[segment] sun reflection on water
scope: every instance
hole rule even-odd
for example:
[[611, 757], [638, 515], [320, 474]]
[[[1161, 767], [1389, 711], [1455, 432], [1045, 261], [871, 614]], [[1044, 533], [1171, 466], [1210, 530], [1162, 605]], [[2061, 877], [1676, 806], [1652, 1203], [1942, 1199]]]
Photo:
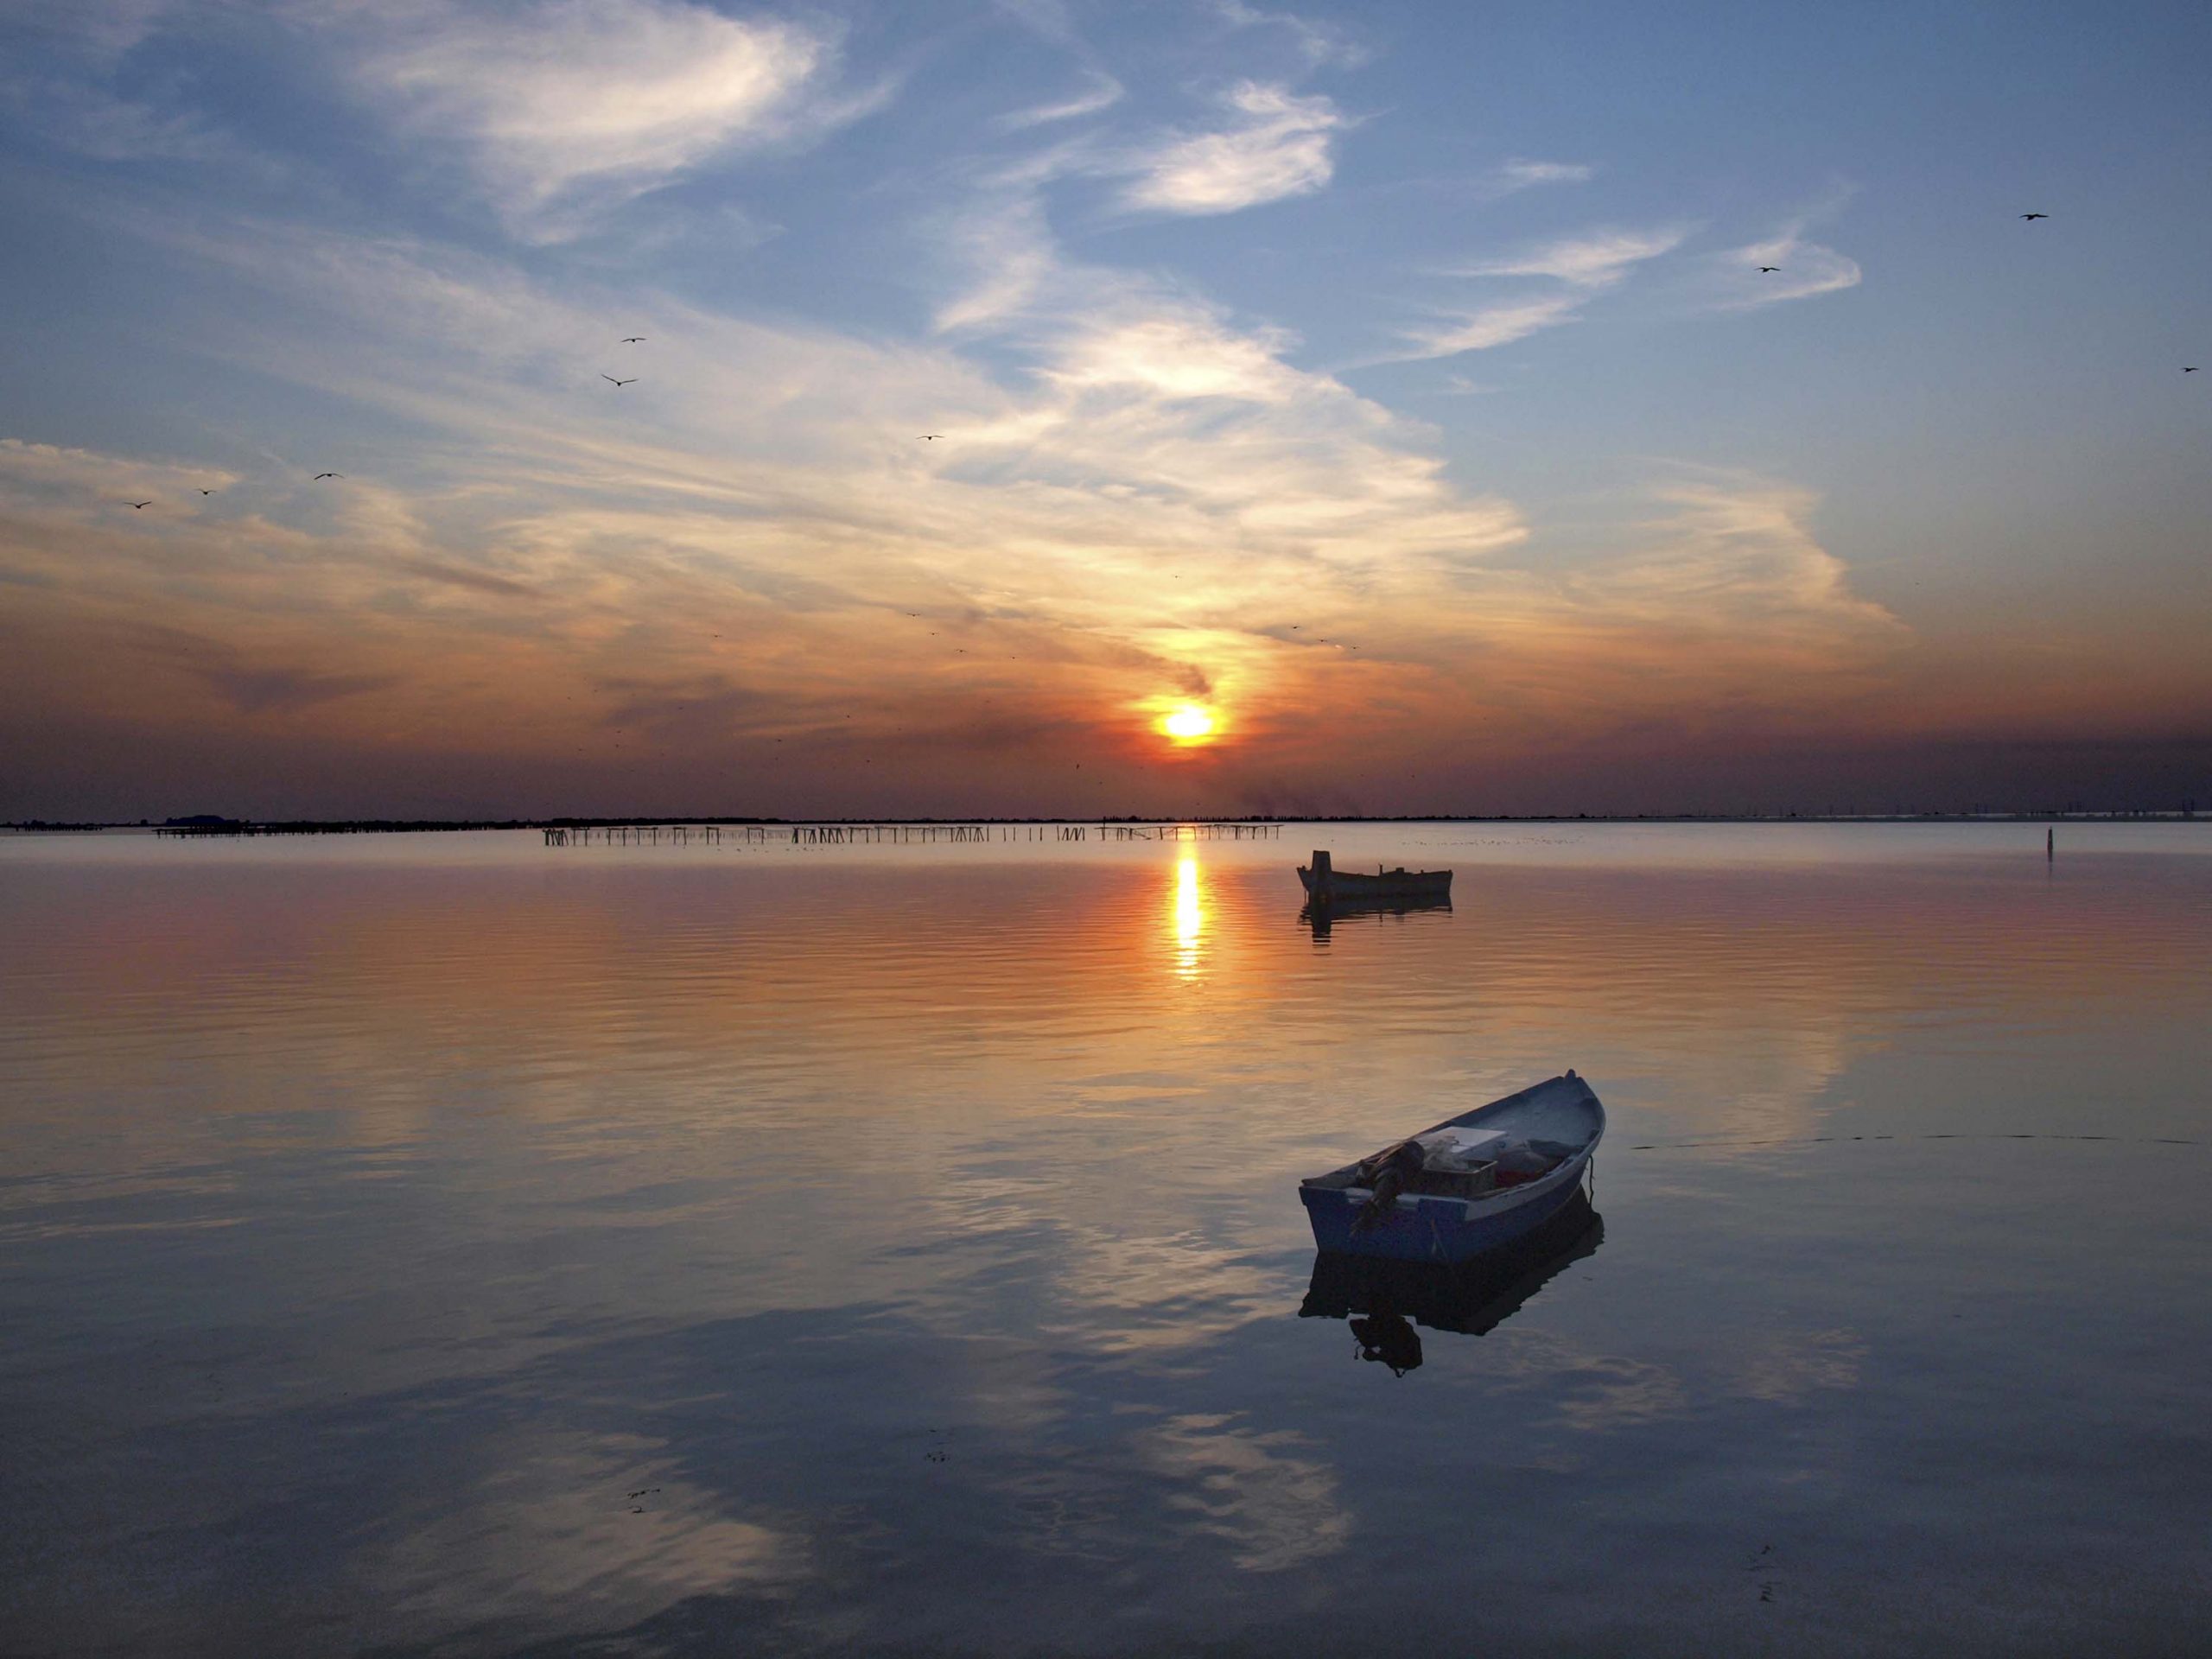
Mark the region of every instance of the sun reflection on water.
[[1177, 947], [1177, 972], [1181, 978], [1194, 979], [1198, 975], [1205, 941], [1205, 914], [1201, 895], [1198, 865], [1194, 855], [1185, 854], [1178, 862], [1172, 917]]

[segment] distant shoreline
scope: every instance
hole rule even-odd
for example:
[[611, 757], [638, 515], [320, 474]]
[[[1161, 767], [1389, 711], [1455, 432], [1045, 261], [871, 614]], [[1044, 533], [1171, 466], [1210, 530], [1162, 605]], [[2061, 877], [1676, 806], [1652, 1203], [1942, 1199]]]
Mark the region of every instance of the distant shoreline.
[[18, 821], [0, 824], [0, 830], [18, 835], [143, 832], [183, 838], [315, 834], [429, 833], [668, 827], [759, 829], [933, 827], [1251, 825], [1473, 824], [1519, 825], [1679, 824], [1840, 825], [2169, 823], [2197, 823], [2193, 810], [1870, 813], [1705, 814], [1701, 813], [1474, 815], [1267, 815], [822, 817], [702, 816], [557, 817], [500, 819], [170, 820], [160, 823]]

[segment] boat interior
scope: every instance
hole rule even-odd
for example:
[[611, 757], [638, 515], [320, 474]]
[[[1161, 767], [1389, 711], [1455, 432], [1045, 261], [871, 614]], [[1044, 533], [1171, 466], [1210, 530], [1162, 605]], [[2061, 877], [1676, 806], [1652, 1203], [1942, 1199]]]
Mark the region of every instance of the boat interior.
[[[1581, 1146], [1535, 1140], [1517, 1142], [1518, 1154], [1510, 1160], [1463, 1158], [1440, 1148], [1424, 1145], [1417, 1139], [1395, 1143], [1368, 1158], [1308, 1180], [1306, 1185], [1320, 1189], [1372, 1190], [1384, 1171], [1396, 1163], [1403, 1166], [1397, 1191], [1406, 1195], [1478, 1198], [1543, 1178], [1579, 1153]], [[1420, 1148], [1416, 1154], [1402, 1153], [1401, 1148]]]
[[1603, 1128], [1603, 1115], [1593, 1096], [1571, 1074], [1395, 1142], [1367, 1157], [1306, 1181], [1311, 1188], [1366, 1193], [1387, 1188], [1392, 1194], [1478, 1199], [1543, 1179], [1591, 1146]]

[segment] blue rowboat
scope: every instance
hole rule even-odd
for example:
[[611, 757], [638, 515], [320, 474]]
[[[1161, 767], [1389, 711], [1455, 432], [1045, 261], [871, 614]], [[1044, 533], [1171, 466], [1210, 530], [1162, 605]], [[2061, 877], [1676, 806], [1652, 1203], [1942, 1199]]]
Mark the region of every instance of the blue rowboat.
[[1426, 1129], [1364, 1160], [1302, 1182], [1300, 1189], [1319, 1250], [1407, 1261], [1463, 1262], [1523, 1237], [1554, 1216], [1575, 1197], [1605, 1126], [1605, 1110], [1592, 1090], [1572, 1071]]

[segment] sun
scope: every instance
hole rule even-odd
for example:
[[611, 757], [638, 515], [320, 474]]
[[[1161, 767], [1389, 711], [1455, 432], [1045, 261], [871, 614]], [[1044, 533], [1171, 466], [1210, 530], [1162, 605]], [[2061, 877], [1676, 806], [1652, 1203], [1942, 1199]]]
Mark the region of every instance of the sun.
[[1214, 712], [1200, 705], [1185, 702], [1172, 709], [1160, 719], [1159, 729], [1179, 744], [1187, 745], [1204, 742], [1214, 735], [1217, 722]]

